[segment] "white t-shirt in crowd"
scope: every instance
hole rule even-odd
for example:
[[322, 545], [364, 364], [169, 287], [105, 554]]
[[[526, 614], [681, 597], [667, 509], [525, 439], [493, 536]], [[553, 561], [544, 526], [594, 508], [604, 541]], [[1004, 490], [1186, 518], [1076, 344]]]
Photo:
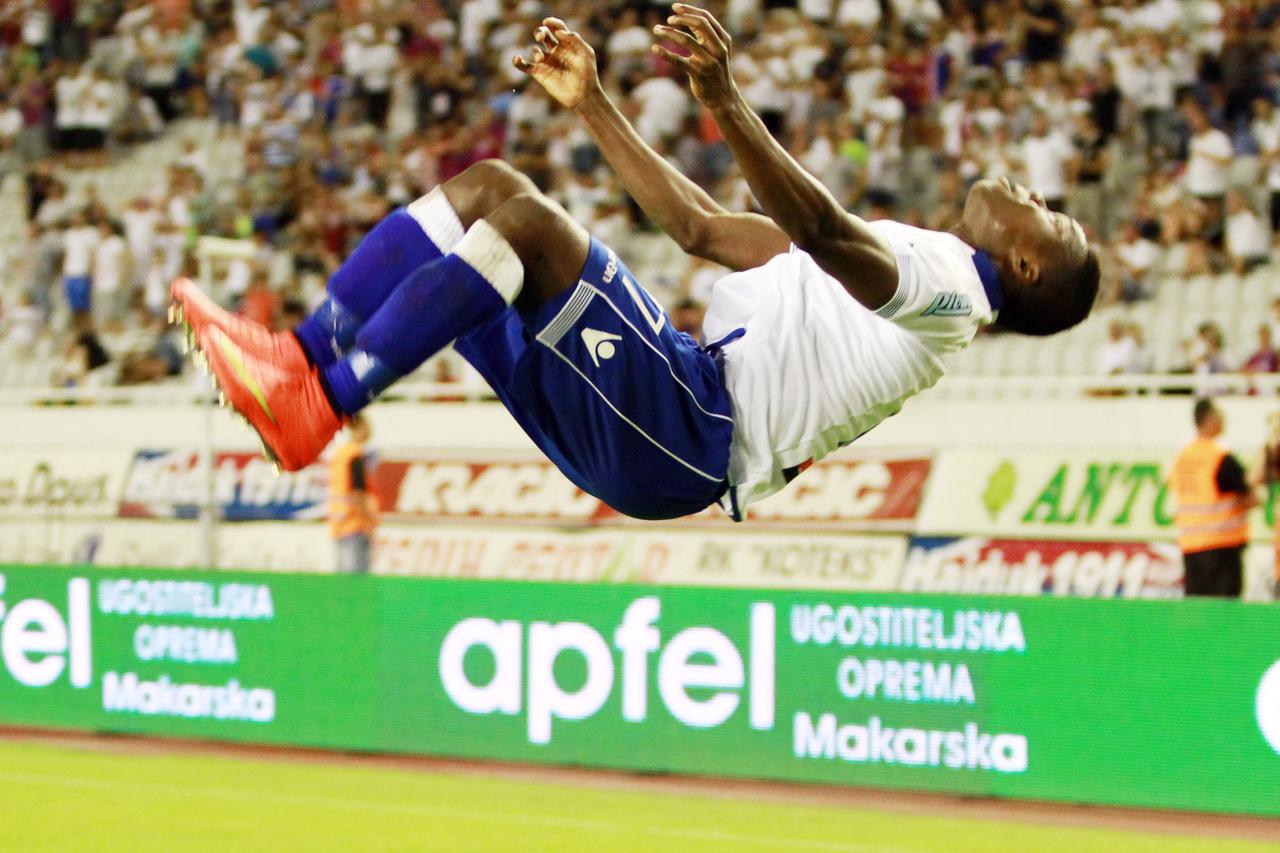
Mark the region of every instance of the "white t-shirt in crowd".
[[[1216, 128], [1211, 128], [1192, 137], [1185, 177], [1185, 185], [1188, 191], [1194, 195], [1202, 197], [1214, 197], [1223, 195], [1226, 190], [1228, 178], [1229, 162], [1233, 152], [1229, 137], [1222, 131]], [[1210, 158], [1226, 158], [1228, 162], [1223, 164]]]
[[729, 463], [730, 509], [740, 509], [781, 489], [799, 469], [856, 439], [899, 410], [909, 397], [935, 384], [944, 372], [944, 357], [970, 343], [979, 326], [991, 322], [995, 316], [973, 259], [974, 250], [952, 234], [929, 231], [886, 220], [869, 224], [889, 245], [898, 265], [899, 285], [890, 301], [874, 312], [857, 301], [807, 253], [796, 250], [777, 256], [762, 267], [728, 275], [715, 284], [704, 324], [704, 339], [714, 343], [742, 327], [746, 334], [723, 349], [725, 382], [732, 402], [734, 430]]
[[1160, 258], [1162, 253], [1158, 244], [1151, 240], [1141, 237], [1131, 242], [1122, 242], [1117, 246], [1116, 251], [1119, 258], [1135, 275], [1144, 276], [1152, 269]]
[[1078, 68], [1091, 72], [1102, 64], [1106, 50], [1112, 40], [1110, 31], [1102, 26], [1087, 28], [1078, 28], [1068, 37], [1065, 53], [1065, 64], [1067, 68]]
[[366, 48], [362, 51], [359, 71], [362, 84], [366, 91], [380, 93], [388, 91], [391, 87], [392, 77], [399, 62], [399, 52], [396, 45], [383, 41]]
[[1026, 170], [1029, 189], [1038, 191], [1047, 199], [1064, 199], [1066, 195], [1067, 166], [1076, 151], [1068, 139], [1060, 133], [1050, 132], [1043, 137], [1027, 135], [1022, 144], [1022, 157]]
[[233, 10], [233, 24], [235, 28], [238, 43], [244, 47], [250, 47], [258, 43], [262, 29], [270, 18], [270, 8], [264, 4], [253, 7], [244, 2], [237, 2]]
[[1280, 112], [1275, 112], [1269, 122], [1258, 119], [1253, 122], [1251, 127], [1253, 135], [1259, 146], [1260, 153], [1265, 156], [1275, 157], [1267, 168], [1267, 188], [1273, 192], [1280, 192]]
[[149, 207], [141, 210], [131, 207], [123, 211], [122, 216], [126, 240], [131, 254], [135, 262], [143, 262], [149, 259], [153, 248], [157, 228], [161, 214], [154, 208]]
[[648, 30], [638, 25], [617, 30], [610, 36], [607, 42], [608, 51], [611, 56], [648, 55], [652, 42], [652, 36]]
[[6, 141], [14, 139], [23, 129], [23, 119], [21, 111], [15, 106], [0, 109], [0, 141]]
[[880, 22], [883, 12], [878, 0], [840, 0], [836, 15], [836, 22], [842, 26], [851, 24], [864, 29], [873, 27]]
[[651, 144], [666, 136], [674, 134], [679, 130], [688, 111], [689, 97], [687, 88], [668, 77], [650, 77], [636, 87], [631, 95], [640, 105], [640, 113], [635, 122], [637, 132]]
[[86, 225], [67, 229], [63, 238], [64, 251], [63, 274], [68, 277], [77, 277], [88, 276], [91, 271], [95, 247], [99, 240], [99, 234], [96, 228]]
[[460, 13], [460, 43], [467, 54], [477, 54], [481, 49], [485, 29], [490, 23], [499, 19], [501, 15], [502, 7], [499, 0], [467, 0], [463, 3]]
[[1141, 372], [1141, 351], [1133, 337], [1126, 335], [1117, 341], [1108, 340], [1099, 354], [1098, 370], [1101, 374], [1106, 375]]
[[86, 97], [93, 80], [85, 74], [76, 76], [62, 76], [57, 79], [54, 91], [56, 104], [55, 115], [55, 124], [60, 129], [82, 126]]
[[81, 124], [94, 129], [104, 131], [108, 129], [111, 123], [115, 109], [117, 91], [115, 84], [107, 80], [94, 80], [88, 88], [83, 102], [84, 106], [81, 119]]
[[93, 263], [93, 286], [96, 293], [114, 293], [123, 282], [127, 248], [123, 238], [114, 234], [99, 241], [94, 250]]
[[1229, 257], [1245, 259], [1263, 258], [1269, 256], [1271, 237], [1269, 228], [1257, 214], [1249, 210], [1227, 215], [1225, 227], [1225, 247]]

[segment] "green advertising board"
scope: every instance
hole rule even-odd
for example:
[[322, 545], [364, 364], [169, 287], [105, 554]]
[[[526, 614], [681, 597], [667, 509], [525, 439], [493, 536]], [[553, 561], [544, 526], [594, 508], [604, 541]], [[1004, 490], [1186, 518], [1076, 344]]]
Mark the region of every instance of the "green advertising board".
[[4, 724], [828, 783], [1096, 803], [1280, 815], [1280, 607], [1209, 601], [1136, 601], [811, 592], [299, 575], [57, 569], [0, 566], [0, 721]]

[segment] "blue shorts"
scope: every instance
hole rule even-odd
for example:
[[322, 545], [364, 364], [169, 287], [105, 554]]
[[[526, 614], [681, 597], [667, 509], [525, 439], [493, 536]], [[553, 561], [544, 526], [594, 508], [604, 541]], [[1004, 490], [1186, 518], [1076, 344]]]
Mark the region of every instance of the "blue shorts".
[[730, 401], [714, 357], [687, 335], [674, 330], [664, 313], [607, 246], [594, 239], [578, 285], [523, 317], [513, 309], [456, 341], [456, 349], [483, 375], [534, 443], [579, 487], [625, 515], [645, 519], [672, 519], [703, 510], [725, 493], [732, 425]]
[[90, 311], [91, 303], [91, 278], [87, 276], [67, 276], [64, 280], [64, 290], [68, 305], [73, 312], [80, 313]]

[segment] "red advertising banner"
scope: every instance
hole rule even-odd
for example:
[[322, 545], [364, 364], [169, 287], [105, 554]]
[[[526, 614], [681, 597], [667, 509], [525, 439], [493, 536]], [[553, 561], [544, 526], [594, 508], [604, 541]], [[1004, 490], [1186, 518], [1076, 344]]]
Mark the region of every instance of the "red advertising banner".
[[[630, 522], [595, 498], [579, 490], [546, 461], [484, 461], [433, 459], [410, 460], [382, 459], [377, 468], [377, 491], [385, 515], [400, 521], [464, 522], [473, 521], [525, 522], [574, 526]], [[859, 530], [910, 531], [919, 510], [931, 464], [928, 457], [887, 458], [867, 457], [817, 463], [780, 493], [752, 507], [747, 517], [758, 526], [817, 526]], [[699, 515], [666, 524], [689, 525], [732, 525], [724, 513], [714, 506]]]

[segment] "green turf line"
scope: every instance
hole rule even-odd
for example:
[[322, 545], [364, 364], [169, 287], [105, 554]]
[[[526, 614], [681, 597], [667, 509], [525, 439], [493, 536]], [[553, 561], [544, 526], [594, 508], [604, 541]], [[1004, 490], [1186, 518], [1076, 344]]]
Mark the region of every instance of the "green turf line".
[[135, 756], [25, 743], [0, 743], [0, 851], [193, 851], [260, 850], [317, 852], [330, 850], [533, 851], [848, 851], [852, 853], [923, 853], [927, 851], [1129, 851], [1229, 853], [1280, 849], [1262, 843], [908, 815], [824, 806], [749, 801], [550, 784], [487, 777], [363, 767], [187, 755]]

